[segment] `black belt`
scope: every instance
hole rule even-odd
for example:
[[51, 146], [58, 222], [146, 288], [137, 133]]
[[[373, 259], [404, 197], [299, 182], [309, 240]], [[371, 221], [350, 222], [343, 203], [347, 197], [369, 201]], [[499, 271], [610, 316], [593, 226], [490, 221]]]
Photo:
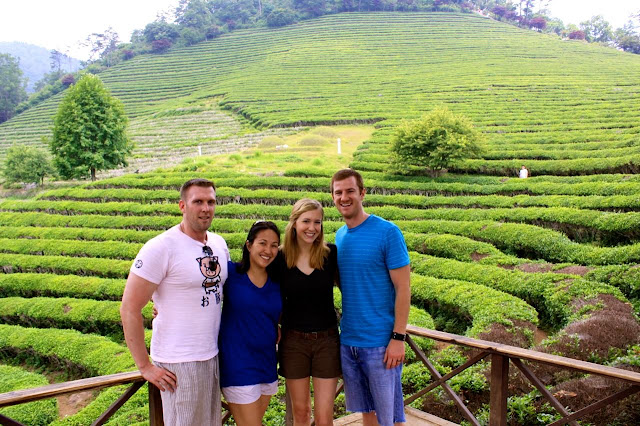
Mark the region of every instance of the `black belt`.
[[331, 336], [335, 336], [339, 334], [337, 328], [332, 328], [326, 330], [314, 332], [303, 332], [295, 330], [286, 330], [285, 332], [286, 334], [308, 340], [315, 340]]

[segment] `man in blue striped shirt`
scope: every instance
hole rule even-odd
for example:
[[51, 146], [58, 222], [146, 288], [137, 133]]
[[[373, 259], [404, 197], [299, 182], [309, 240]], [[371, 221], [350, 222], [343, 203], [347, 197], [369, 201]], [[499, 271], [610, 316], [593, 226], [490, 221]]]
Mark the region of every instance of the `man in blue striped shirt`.
[[362, 413], [364, 426], [401, 424], [405, 422], [401, 378], [405, 349], [404, 343], [410, 303], [410, 271], [408, 251], [402, 234], [396, 225], [377, 216], [365, 212], [363, 206], [365, 191], [361, 174], [351, 169], [344, 169], [335, 173], [331, 182], [332, 199], [346, 224], [337, 231], [335, 240], [338, 250], [338, 261], [342, 294], [341, 355], [347, 410]]

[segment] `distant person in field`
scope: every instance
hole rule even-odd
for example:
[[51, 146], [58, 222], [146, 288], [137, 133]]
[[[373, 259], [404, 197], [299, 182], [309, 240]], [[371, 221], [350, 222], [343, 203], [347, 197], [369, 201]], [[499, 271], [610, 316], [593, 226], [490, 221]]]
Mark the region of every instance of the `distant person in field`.
[[523, 164], [519, 172], [519, 177], [520, 179], [524, 179], [528, 178], [529, 174], [529, 171]]
[[319, 426], [332, 425], [335, 394], [338, 379], [341, 374], [339, 336], [333, 298], [333, 290], [338, 277], [337, 250], [335, 245], [325, 243], [323, 237], [323, 208], [320, 202], [310, 199], [300, 199], [293, 207], [285, 232], [281, 253], [275, 266], [280, 277], [283, 304], [282, 327], [282, 338], [279, 345], [280, 374], [285, 378], [292, 404], [294, 426], [309, 425], [311, 420], [311, 407], [310, 386], [312, 377], [314, 396], [314, 423]]
[[341, 345], [341, 361], [345, 387], [346, 407], [347, 411], [363, 413], [363, 424], [388, 426], [405, 422], [401, 378], [405, 349], [406, 328], [410, 306], [410, 263], [407, 249], [402, 233], [396, 225], [377, 216], [365, 212], [363, 206], [365, 191], [361, 174], [351, 169], [343, 169], [334, 174], [331, 181], [331, 191], [334, 204], [346, 223], [337, 231], [335, 240], [337, 248], [339, 272], [342, 294]]
[[[228, 274], [229, 251], [223, 238], [208, 231], [215, 213], [216, 195], [214, 183], [205, 179], [192, 179], [182, 185], [178, 204], [183, 216], [180, 224], [151, 239], [143, 246], [133, 263], [127, 281], [120, 310], [127, 345], [142, 376], [161, 390], [164, 421], [166, 425], [221, 425], [221, 403], [218, 358], [218, 336], [221, 319], [222, 290]], [[152, 298], [159, 314], [154, 318], [151, 345], [151, 362], [145, 346], [142, 310]]]
[[276, 347], [279, 337], [278, 323], [282, 312], [282, 302], [279, 284], [272, 279], [271, 270], [267, 269], [277, 257], [280, 240], [280, 232], [273, 222], [259, 221], [254, 223], [250, 229], [243, 249], [241, 262], [237, 264], [229, 262], [228, 267], [229, 274], [224, 287], [224, 305], [219, 339], [220, 353], [220, 364], [222, 392], [228, 404], [237, 426], [260, 426], [272, 396], [278, 392], [277, 358]]

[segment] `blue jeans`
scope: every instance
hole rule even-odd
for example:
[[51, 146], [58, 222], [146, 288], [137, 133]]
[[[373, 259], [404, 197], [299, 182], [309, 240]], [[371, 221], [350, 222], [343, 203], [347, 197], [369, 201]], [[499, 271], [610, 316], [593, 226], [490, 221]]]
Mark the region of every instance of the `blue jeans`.
[[402, 369], [402, 364], [395, 368], [387, 369], [383, 362], [386, 347], [365, 348], [348, 346], [341, 344], [341, 360], [345, 389], [346, 411], [367, 413], [375, 411], [378, 423], [382, 426], [391, 426], [396, 423], [405, 421], [401, 379]]

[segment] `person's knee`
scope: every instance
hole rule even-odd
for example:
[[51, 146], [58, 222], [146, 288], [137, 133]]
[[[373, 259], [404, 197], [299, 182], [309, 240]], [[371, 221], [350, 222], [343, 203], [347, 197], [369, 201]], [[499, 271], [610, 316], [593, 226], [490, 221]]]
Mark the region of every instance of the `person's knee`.
[[319, 412], [317, 409], [314, 414], [315, 425], [318, 426], [329, 426], [333, 425], [333, 414], [331, 411], [330, 413], [326, 412]]
[[293, 404], [293, 412], [295, 421], [301, 423], [306, 422], [310, 419], [311, 413], [311, 407], [309, 401], [300, 402]]

